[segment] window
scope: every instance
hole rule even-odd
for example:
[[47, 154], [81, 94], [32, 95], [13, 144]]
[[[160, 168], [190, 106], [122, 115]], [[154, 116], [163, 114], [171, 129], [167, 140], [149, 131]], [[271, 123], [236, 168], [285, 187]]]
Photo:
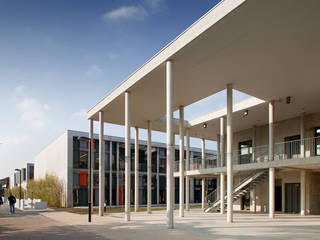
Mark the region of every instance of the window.
[[119, 143], [119, 165], [120, 165], [119, 167], [120, 171], [124, 171], [125, 169], [125, 144], [123, 143]]
[[239, 163], [242, 164], [246, 164], [252, 162], [252, 140], [247, 140], [249, 141], [239, 142]]
[[152, 170], [150, 171], [154, 172], [157, 172], [157, 148], [151, 148], [151, 166]]
[[22, 181], [26, 181], [26, 168], [23, 168], [22, 171]]
[[79, 164], [79, 168], [86, 169], [88, 168], [88, 152], [86, 151], [80, 151]]
[[320, 127], [316, 127], [318, 128], [315, 128], [315, 139], [316, 137], [315, 142], [315, 155], [319, 156], [320, 154]]
[[110, 170], [110, 142], [105, 141], [105, 170]]
[[164, 148], [160, 148], [159, 151], [159, 173], [165, 173], [166, 171], [166, 149]]
[[113, 171], [117, 170], [116, 157], [117, 159], [117, 144], [116, 142], [112, 142], [112, 170], [115, 170]]
[[139, 145], [139, 171], [142, 172], [146, 172], [147, 170], [147, 146], [143, 145]]
[[34, 166], [30, 166], [29, 171], [29, 178], [30, 180], [34, 179]]

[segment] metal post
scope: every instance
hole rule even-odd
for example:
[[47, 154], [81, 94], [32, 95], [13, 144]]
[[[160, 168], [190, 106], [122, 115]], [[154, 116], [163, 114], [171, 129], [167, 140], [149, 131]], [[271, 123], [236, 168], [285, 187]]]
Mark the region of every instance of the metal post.
[[103, 113], [101, 110], [99, 113], [100, 128], [99, 143], [99, 216], [103, 216], [104, 214], [105, 193], [105, 151], [104, 132], [104, 126]]
[[112, 146], [112, 141], [110, 141], [109, 154], [110, 167], [109, 176], [109, 204], [111, 208], [112, 204], [112, 176], [113, 172], [112, 167], [112, 160], [113, 156], [112, 151], [113, 151]]
[[180, 217], [184, 217], [184, 107], [180, 105], [179, 110], [180, 120], [179, 127], [179, 133], [180, 137], [179, 146], [180, 147], [179, 154], [180, 154], [179, 159], [180, 170], [179, 189], [179, 215]]
[[152, 197], [151, 190], [152, 192], [151, 184], [152, 186], [151, 169], [151, 143], [151, 123], [152, 122], [148, 121], [148, 133], [147, 150], [147, 213], [150, 214], [151, 214], [151, 209]]
[[19, 199], [19, 208], [21, 208], [21, 204], [22, 192], [22, 185], [21, 187], [22, 181], [22, 175], [21, 177], [22, 173], [22, 171], [20, 168], [20, 184]]
[[169, 229], [175, 228], [174, 227], [173, 204], [173, 165], [173, 161], [172, 163], [174, 151], [173, 138], [173, 85], [172, 66], [172, 62], [167, 60], [166, 65], [166, 109], [167, 125], [166, 123], [167, 139], [167, 225]]
[[125, 92], [125, 219], [126, 221], [130, 221], [130, 192], [131, 186], [130, 182], [131, 178], [131, 159], [130, 154], [131, 156], [130, 131], [130, 94], [127, 92]]
[[304, 158], [305, 156], [305, 142], [304, 140], [305, 136], [304, 121], [304, 113], [302, 113], [300, 117], [300, 137], [301, 141], [300, 148], [301, 158]]
[[91, 118], [89, 121], [89, 139], [88, 164], [88, 222], [91, 222], [92, 202], [92, 164], [92, 155], [93, 137], [93, 121]]
[[233, 220], [233, 199], [232, 195], [233, 189], [233, 175], [232, 171], [233, 167], [232, 156], [232, 133], [233, 135], [232, 128], [232, 120], [233, 106], [233, 102], [232, 85], [228, 83], [227, 88], [227, 222], [232, 224]]
[[139, 207], [139, 131], [138, 127], [135, 127], [135, 212], [137, 212]]

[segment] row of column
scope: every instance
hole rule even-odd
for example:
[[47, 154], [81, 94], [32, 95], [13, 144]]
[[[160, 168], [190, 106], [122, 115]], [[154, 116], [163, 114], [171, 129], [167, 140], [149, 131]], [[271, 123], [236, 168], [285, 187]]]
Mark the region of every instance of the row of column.
[[[166, 65], [166, 120], [167, 154], [167, 224], [169, 229], [174, 227], [173, 217], [174, 203], [174, 179], [173, 175], [174, 165], [174, 152], [173, 113], [173, 85], [172, 62], [167, 60]], [[226, 142], [227, 189], [227, 222], [231, 223], [233, 220], [233, 187], [232, 136], [232, 122], [233, 102], [232, 85], [228, 83], [227, 88]], [[130, 93], [125, 91], [125, 219], [130, 222], [130, 153], [130, 130], [131, 126], [130, 111]], [[179, 176], [180, 180], [180, 201], [179, 216], [184, 217], [184, 138], [185, 132], [183, 106], [180, 106], [180, 122], [179, 126], [180, 136], [180, 172]], [[100, 151], [99, 172], [99, 215], [103, 216], [104, 192], [104, 163], [103, 124], [103, 113], [99, 112], [100, 128], [100, 136], [99, 147]], [[147, 211], [151, 214], [151, 122], [148, 120], [147, 173], [148, 171], [147, 184]], [[269, 160], [273, 162], [274, 150], [274, 101], [269, 102]], [[269, 168], [269, 214], [272, 219], [274, 216], [274, 200], [275, 178], [275, 168]], [[139, 198], [137, 191], [139, 188], [138, 174], [139, 169], [138, 142], [138, 130], [136, 127], [135, 138], [135, 162], [136, 166], [135, 171], [135, 210], [137, 210]], [[224, 164], [224, 124], [222, 117], [220, 127], [220, 161]], [[224, 213], [224, 174], [220, 173], [220, 180], [221, 213]], [[186, 201], [187, 209], [189, 209], [189, 177], [186, 175]], [[187, 139], [187, 150], [186, 167], [189, 168], [189, 143], [189, 130], [186, 131]], [[203, 138], [202, 143], [202, 168], [205, 168], [205, 142]], [[202, 182], [202, 199], [205, 199], [205, 180], [203, 177]], [[93, 134], [93, 127], [92, 120], [90, 120], [90, 137], [92, 140]], [[93, 179], [90, 180], [92, 185]], [[301, 179], [306, 178], [302, 176]]]
[[[166, 61], [166, 109], [167, 153], [167, 222], [168, 228], [173, 228], [174, 193], [173, 190], [174, 179], [173, 175], [174, 161], [174, 151], [173, 114], [173, 86], [172, 65], [172, 61]], [[126, 221], [130, 221], [130, 162], [130, 126], [130, 93], [125, 91], [125, 217]], [[228, 84], [227, 89], [227, 170], [228, 182], [227, 189], [228, 195], [227, 199], [228, 207], [228, 222], [232, 221], [232, 192], [232, 163], [231, 159], [232, 133], [232, 86]], [[104, 203], [104, 167], [105, 163], [104, 158], [104, 143], [103, 138], [104, 134], [103, 123], [103, 112], [99, 112], [100, 129], [99, 154], [99, 215], [103, 217]], [[182, 218], [184, 215], [184, 134], [184, 116], [183, 105], [180, 108], [180, 164], [180, 205], [179, 214]], [[148, 192], [147, 209], [148, 213], [151, 213], [151, 122], [148, 120], [148, 145], [147, 149], [148, 155], [147, 159], [148, 173], [147, 183], [148, 187], [147, 192]], [[138, 195], [137, 191], [139, 182], [137, 173], [139, 170], [138, 165], [138, 130], [136, 127], [135, 150], [135, 162], [136, 166], [135, 171], [135, 210], [138, 210]], [[186, 194], [186, 208], [189, 209], [189, 177], [186, 177]], [[189, 167], [190, 151], [189, 132], [187, 129], [187, 168]], [[203, 138], [202, 167], [205, 168], [205, 142]], [[92, 143], [93, 135], [93, 121], [90, 119], [90, 138]], [[202, 182], [202, 198], [205, 199], [205, 180], [203, 177]], [[92, 191], [89, 194], [89, 201], [93, 200]], [[93, 187], [93, 174], [91, 174], [91, 187]], [[90, 166], [91, 173], [93, 173], [93, 166]], [[92, 149], [91, 147], [91, 153], [93, 153]]]

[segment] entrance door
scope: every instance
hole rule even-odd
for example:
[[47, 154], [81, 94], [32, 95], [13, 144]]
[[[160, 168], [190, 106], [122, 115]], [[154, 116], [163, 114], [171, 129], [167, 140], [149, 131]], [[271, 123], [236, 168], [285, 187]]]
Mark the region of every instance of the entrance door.
[[241, 210], [250, 210], [250, 192], [247, 192], [243, 197], [242, 195], [241, 202]]
[[286, 183], [285, 188], [285, 194], [286, 200], [285, 211], [288, 213], [299, 213], [300, 211], [300, 183]]
[[276, 186], [275, 189], [275, 211], [282, 211], [282, 187], [280, 186]]

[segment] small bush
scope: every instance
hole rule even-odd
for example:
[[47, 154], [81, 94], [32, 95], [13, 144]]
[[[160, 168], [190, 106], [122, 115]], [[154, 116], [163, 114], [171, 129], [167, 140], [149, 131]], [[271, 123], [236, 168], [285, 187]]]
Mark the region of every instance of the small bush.
[[32, 198], [40, 199], [45, 202], [47, 202], [48, 207], [61, 207], [62, 189], [62, 185], [58, 178], [56, 176], [47, 174], [44, 179], [30, 181], [27, 186], [28, 197], [34, 197]]
[[[16, 186], [10, 189], [5, 189], [4, 195], [7, 197], [11, 196], [10, 195], [11, 192], [13, 196], [17, 199], [19, 199], [20, 197], [20, 186]], [[21, 188], [21, 198], [23, 199], [24, 199], [26, 191], [24, 188]]]

